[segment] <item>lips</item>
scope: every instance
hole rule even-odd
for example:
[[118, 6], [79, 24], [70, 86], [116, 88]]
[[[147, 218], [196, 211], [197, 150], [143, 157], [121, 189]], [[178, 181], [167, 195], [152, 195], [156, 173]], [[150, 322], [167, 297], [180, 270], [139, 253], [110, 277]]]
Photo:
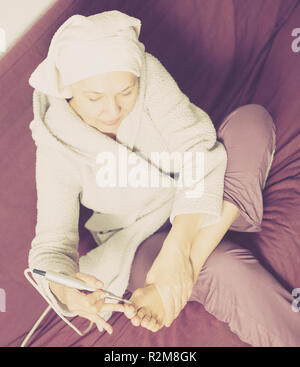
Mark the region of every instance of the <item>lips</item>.
[[116, 124], [120, 121], [120, 117], [119, 119], [112, 121], [106, 122], [102, 122], [106, 125], [110, 125], [109, 126]]

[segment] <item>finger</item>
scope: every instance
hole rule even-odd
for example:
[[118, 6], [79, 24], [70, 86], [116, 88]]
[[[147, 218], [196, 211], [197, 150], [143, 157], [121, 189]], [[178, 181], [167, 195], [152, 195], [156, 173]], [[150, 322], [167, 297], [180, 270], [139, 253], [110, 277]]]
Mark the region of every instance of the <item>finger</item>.
[[98, 292], [94, 292], [88, 295], [84, 295], [84, 300], [82, 297], [80, 300], [80, 304], [78, 308], [83, 310], [86, 312], [93, 314], [97, 314], [100, 312], [124, 312], [124, 307], [122, 304], [118, 303], [106, 303], [99, 293]]
[[70, 311], [73, 312], [78, 309], [83, 310], [86, 312], [96, 314], [101, 310], [104, 303], [104, 299], [102, 297], [101, 299], [102, 292], [98, 291], [91, 293], [87, 295], [80, 291], [75, 289], [69, 288], [67, 293], [66, 291], [66, 302]]
[[104, 283], [99, 279], [91, 275], [84, 273], [79, 272], [73, 275], [77, 276], [76, 277], [86, 283], [88, 286], [93, 287], [100, 289], [101, 289], [104, 287]]
[[105, 311], [112, 312], [125, 312], [124, 305], [117, 303], [105, 303], [102, 305], [101, 312], [107, 312]]
[[83, 310], [88, 313], [97, 314], [102, 307], [104, 303], [104, 299], [101, 298], [101, 293], [100, 295], [97, 291], [87, 295], [81, 292], [79, 292], [79, 294], [74, 295], [74, 296], [70, 302], [72, 304], [72, 308], [75, 309], [79, 309]]
[[84, 302], [85, 298], [85, 294], [80, 291], [79, 290], [68, 287], [65, 288], [68, 288], [66, 292], [65, 293], [65, 297], [66, 303], [70, 311], [75, 312], [76, 309], [80, 309], [83, 302]]
[[89, 293], [85, 295], [87, 300], [88, 300], [90, 305], [94, 305], [100, 301], [102, 303], [106, 302], [105, 301], [105, 293], [99, 290], [96, 291], [91, 293]]
[[112, 334], [113, 330], [113, 329], [109, 323], [108, 323], [98, 315], [96, 314], [91, 314], [82, 310], [78, 310], [77, 313], [78, 315], [87, 319], [101, 326], [110, 334]]
[[89, 312], [96, 313], [98, 313], [102, 311], [103, 307], [105, 304], [105, 299], [104, 300], [103, 295], [105, 298], [105, 293], [104, 295], [103, 292], [99, 291], [97, 291], [86, 295], [86, 299], [88, 300], [88, 305], [85, 306]]

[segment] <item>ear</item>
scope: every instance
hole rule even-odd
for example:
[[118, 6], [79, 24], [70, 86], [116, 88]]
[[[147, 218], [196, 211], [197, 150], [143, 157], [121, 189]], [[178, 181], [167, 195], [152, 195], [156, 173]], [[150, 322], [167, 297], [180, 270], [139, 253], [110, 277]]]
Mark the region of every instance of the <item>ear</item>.
[[59, 88], [60, 94], [63, 98], [70, 99], [74, 96], [73, 95], [72, 90], [70, 86], [61, 86], [60, 84]]

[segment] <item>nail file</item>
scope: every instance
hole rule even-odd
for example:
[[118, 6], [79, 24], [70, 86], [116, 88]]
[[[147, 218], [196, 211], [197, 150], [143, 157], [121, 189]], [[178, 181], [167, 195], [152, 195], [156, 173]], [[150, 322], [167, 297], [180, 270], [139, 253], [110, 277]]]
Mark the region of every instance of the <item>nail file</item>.
[[111, 292], [104, 289], [95, 289], [97, 288], [87, 286], [85, 283], [76, 278], [59, 273], [51, 271], [45, 271], [37, 269], [33, 269], [33, 273], [43, 276], [48, 280], [63, 285], [80, 290], [85, 290], [90, 291], [92, 292], [97, 290], [101, 290], [107, 294], [109, 296], [105, 298], [108, 298], [118, 300], [128, 304], [132, 304], [132, 302], [116, 295]]

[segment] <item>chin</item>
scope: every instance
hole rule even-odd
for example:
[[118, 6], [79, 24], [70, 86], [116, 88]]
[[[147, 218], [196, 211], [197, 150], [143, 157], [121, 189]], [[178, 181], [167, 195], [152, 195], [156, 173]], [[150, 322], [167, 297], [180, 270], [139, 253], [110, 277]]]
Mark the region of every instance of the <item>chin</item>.
[[121, 124], [121, 121], [115, 125], [111, 126], [106, 125], [102, 123], [99, 123], [98, 125], [100, 129], [106, 132], [112, 132], [112, 133], [117, 131], [117, 130]]
[[116, 127], [112, 128], [105, 126], [102, 125], [100, 126], [99, 127], [100, 130], [106, 133], [116, 133], [117, 130], [119, 126], [119, 123]]
[[118, 127], [120, 126], [118, 125], [114, 128], [113, 129], [109, 127], [104, 125], [104, 127], [102, 124], [98, 124], [100, 125], [95, 126], [95, 128], [104, 134], [111, 134], [116, 135]]

